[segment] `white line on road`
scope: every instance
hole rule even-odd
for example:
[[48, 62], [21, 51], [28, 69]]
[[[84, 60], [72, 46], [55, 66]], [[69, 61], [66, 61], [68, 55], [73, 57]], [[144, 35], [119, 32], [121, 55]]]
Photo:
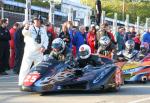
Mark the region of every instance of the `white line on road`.
[[4, 76], [0, 77], [0, 79], [5, 79], [9, 78], [18, 77], [15, 75], [13, 76]]
[[150, 100], [150, 96], [149, 98], [145, 98], [134, 101], [128, 103], [140, 103], [145, 101]]

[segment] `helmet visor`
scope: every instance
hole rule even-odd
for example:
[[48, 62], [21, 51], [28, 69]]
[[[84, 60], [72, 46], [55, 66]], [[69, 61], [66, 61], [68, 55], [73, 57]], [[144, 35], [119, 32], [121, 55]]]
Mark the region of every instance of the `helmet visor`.
[[88, 51], [80, 51], [79, 54], [80, 56], [84, 57], [88, 55], [89, 54]]
[[63, 49], [62, 45], [58, 43], [54, 43], [53, 45], [52, 43], [52, 49], [56, 52], [60, 52], [62, 49], [63, 51]]

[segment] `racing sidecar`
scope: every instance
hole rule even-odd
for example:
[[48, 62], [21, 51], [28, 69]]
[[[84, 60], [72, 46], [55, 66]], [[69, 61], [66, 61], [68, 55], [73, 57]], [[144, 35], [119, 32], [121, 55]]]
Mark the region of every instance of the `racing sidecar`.
[[144, 83], [150, 80], [150, 54], [149, 54], [143, 58], [143, 59], [139, 61], [133, 60], [135, 61], [130, 60], [126, 62], [118, 62], [117, 64], [121, 69], [122, 67], [123, 74], [123, 78], [125, 82], [140, 82]]
[[34, 67], [32, 67], [32, 68], [24, 80], [24, 82], [21, 88], [23, 91], [40, 92], [58, 91], [69, 90], [115, 90], [119, 89], [119, 88], [122, 83], [122, 74], [120, 69], [114, 64], [110, 64], [110, 63], [102, 65], [98, 67], [94, 67], [90, 65], [85, 66], [87, 67], [81, 68], [72, 68], [70, 65], [70, 63], [66, 63], [62, 61], [58, 61], [53, 59], [49, 59], [49, 60], [41, 62], [41, 63]]

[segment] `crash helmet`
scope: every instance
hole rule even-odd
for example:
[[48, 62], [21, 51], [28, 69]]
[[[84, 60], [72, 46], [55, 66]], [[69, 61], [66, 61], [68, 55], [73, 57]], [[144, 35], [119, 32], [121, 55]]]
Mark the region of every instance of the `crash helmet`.
[[102, 36], [99, 41], [99, 45], [104, 49], [106, 49], [106, 47], [108, 47], [110, 43], [110, 38], [107, 36]]
[[127, 52], [128, 51], [132, 51], [134, 48], [135, 44], [133, 40], [129, 40], [127, 41], [126, 41], [125, 45], [126, 47]]
[[90, 57], [91, 53], [91, 48], [88, 46], [90, 45], [84, 44], [80, 46], [79, 49], [79, 57], [82, 59], [86, 59]]
[[63, 52], [65, 48], [65, 44], [63, 40], [61, 38], [57, 38], [53, 40], [52, 43], [51, 47], [53, 51], [55, 54], [59, 54]]
[[149, 44], [147, 42], [143, 42], [140, 47], [140, 50], [142, 54], [144, 54], [148, 52], [149, 50]]

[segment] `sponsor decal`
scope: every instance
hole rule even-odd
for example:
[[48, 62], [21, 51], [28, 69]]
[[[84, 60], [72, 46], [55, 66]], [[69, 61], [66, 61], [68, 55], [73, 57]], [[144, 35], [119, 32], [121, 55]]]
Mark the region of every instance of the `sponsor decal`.
[[122, 76], [122, 71], [119, 69], [117, 69], [115, 75], [115, 81], [117, 85], [121, 84], [122, 82], [122, 78], [121, 74]]

